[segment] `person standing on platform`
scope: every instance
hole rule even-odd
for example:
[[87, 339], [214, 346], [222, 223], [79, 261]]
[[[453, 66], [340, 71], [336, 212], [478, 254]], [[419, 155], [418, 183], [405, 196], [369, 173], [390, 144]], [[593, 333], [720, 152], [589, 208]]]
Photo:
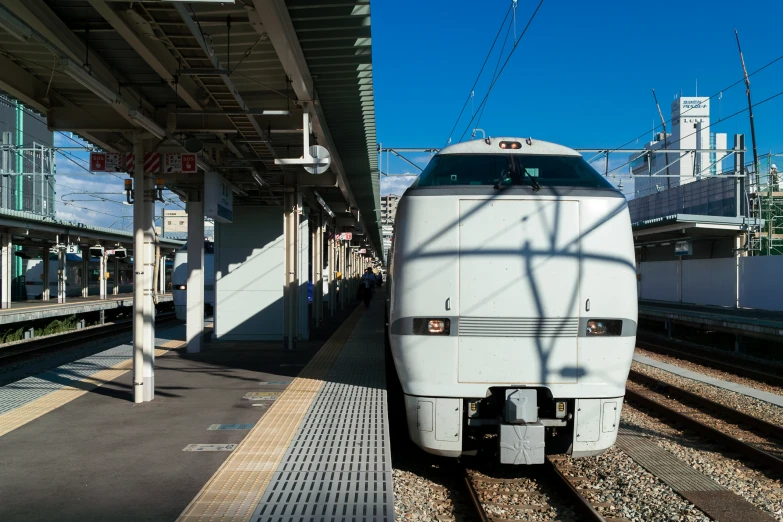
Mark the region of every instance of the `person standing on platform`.
[[361, 282], [362, 282], [363, 296], [365, 307], [368, 308], [372, 297], [374, 288], [376, 284], [376, 279], [372, 271], [372, 269], [368, 267], [362, 277]]

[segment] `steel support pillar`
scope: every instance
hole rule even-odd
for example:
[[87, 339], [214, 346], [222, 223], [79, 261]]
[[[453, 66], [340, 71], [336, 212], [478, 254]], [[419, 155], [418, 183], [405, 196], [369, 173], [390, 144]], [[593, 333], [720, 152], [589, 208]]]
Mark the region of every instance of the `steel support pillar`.
[[201, 190], [189, 192], [187, 205], [188, 221], [187, 263], [188, 275], [186, 290], [186, 329], [187, 353], [197, 353], [201, 351], [204, 321], [204, 211], [203, 194]]
[[58, 248], [58, 261], [57, 284], [57, 296], [58, 304], [62, 304], [66, 303], [67, 295], [67, 250], [64, 248]]
[[2, 238], [2, 249], [0, 263], [1, 263], [0, 286], [0, 291], [2, 302], [2, 308], [10, 308], [12, 300], [11, 297], [11, 288], [13, 264], [12, 261], [13, 252], [12, 237], [10, 233], [7, 232], [0, 235]]
[[166, 293], [166, 270], [167, 256], [161, 255], [159, 263], [160, 263], [159, 270], [158, 287], [157, 291], [158, 295]]
[[100, 257], [99, 270], [99, 295], [101, 300], [105, 300], [107, 297], [107, 257], [105, 253]]
[[[144, 319], [144, 402], [154, 400], [154, 379], [155, 341], [155, 330], [154, 319], [156, 310], [154, 301], [155, 271], [155, 240], [154, 221], [155, 217], [154, 180], [151, 176], [144, 176], [144, 251], [144, 305], [143, 309]], [[140, 171], [143, 172], [143, 163]]]
[[115, 295], [119, 295], [120, 277], [119, 266], [119, 262], [118, 257], [114, 256], [113, 264], [114, 270], [114, 274], [112, 294]]
[[298, 224], [299, 219], [296, 190], [284, 193], [284, 231], [285, 253], [285, 277], [284, 300], [284, 319], [283, 342], [284, 349], [294, 350], [297, 329], [298, 281], [297, 275], [298, 259]]
[[41, 298], [42, 302], [47, 302], [50, 298], [51, 291], [50, 282], [50, 247], [46, 247], [41, 250], [41, 255], [43, 263], [43, 284]]
[[89, 268], [89, 248], [85, 249], [82, 249], [82, 256], [81, 279], [81, 295], [84, 299], [89, 296], [88, 276]]
[[133, 394], [135, 403], [144, 402], [145, 398], [144, 388], [145, 358], [144, 348], [145, 340], [145, 301], [144, 297], [146, 285], [145, 272], [145, 198], [145, 189], [143, 177], [144, 167], [144, 146], [141, 132], [136, 132], [134, 139], [134, 151], [135, 157], [134, 182], [133, 223], [134, 234], [133, 265], [134, 274], [133, 281], [133, 378]]

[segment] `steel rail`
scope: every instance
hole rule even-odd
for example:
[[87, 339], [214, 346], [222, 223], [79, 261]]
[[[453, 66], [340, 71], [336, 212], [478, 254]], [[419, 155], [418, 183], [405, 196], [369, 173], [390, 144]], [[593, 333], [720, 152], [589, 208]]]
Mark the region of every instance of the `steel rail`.
[[783, 460], [773, 455], [735, 438], [723, 432], [674, 409], [643, 394], [630, 389], [626, 389], [626, 398], [631, 402], [651, 410], [679, 423], [693, 430], [699, 435], [719, 443], [755, 462], [765, 468], [783, 473]]
[[[107, 337], [132, 331], [133, 327], [133, 319], [128, 319], [120, 321], [86, 329], [76, 330], [56, 335], [39, 338], [35, 338], [25, 342], [0, 347], [0, 363], [7, 364], [19, 358], [58, 349], [63, 349], [94, 340], [99, 340]], [[175, 313], [158, 314], [155, 320], [156, 325], [172, 321], [176, 318]]]
[[737, 423], [741, 423], [754, 428], [768, 435], [778, 438], [783, 442], [783, 426], [776, 425], [754, 416], [745, 413], [692, 392], [633, 370], [631, 370], [629, 376], [632, 381], [650, 388], [659, 388], [667, 394], [695, 404], [702, 408], [708, 409]]
[[688, 350], [698, 351], [698, 354], [687, 352], [677, 348], [677, 343], [663, 344], [660, 340], [654, 341], [637, 338], [636, 345], [643, 349], [683, 359], [732, 374], [749, 378], [772, 385], [783, 386], [783, 376], [771, 374], [752, 367], [752, 363], [729, 355], [722, 356], [724, 360], [717, 359], [722, 355], [698, 347], [688, 346]]
[[547, 456], [545, 465], [550, 471], [551, 477], [556, 481], [565, 486], [564, 490], [571, 498], [577, 510], [582, 517], [580, 520], [600, 522], [606, 522], [606, 518], [599, 512], [593, 506], [587, 498], [582, 495], [576, 487], [562, 471], [558, 467], [554, 460], [549, 456]]

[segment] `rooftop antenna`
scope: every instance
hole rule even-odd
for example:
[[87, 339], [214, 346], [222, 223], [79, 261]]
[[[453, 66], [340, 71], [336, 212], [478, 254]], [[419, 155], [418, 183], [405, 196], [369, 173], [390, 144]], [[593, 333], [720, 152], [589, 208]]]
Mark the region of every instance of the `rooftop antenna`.
[[[660, 118], [662, 123], [664, 136], [664, 150], [668, 149], [667, 137], [667, 133], [666, 122], [662, 114], [662, 112], [655, 93], [654, 88], [652, 88], [652, 92], [654, 99], [658, 112]], [[669, 159], [669, 155], [667, 151], [665, 154], [666, 169], [667, 183], [667, 188], [670, 188], [670, 182]]]
[[752, 109], [751, 92], [749, 77], [745, 65], [743, 54], [741, 50], [740, 43], [737, 30], [735, 28], [735, 36], [737, 43], [739, 52], [744, 74], [744, 78], [746, 86], [746, 92], [748, 100], [749, 120], [750, 120], [751, 134], [753, 151], [754, 167], [754, 171], [756, 175], [756, 187], [760, 187], [760, 176], [756, 142], [754, 120]]

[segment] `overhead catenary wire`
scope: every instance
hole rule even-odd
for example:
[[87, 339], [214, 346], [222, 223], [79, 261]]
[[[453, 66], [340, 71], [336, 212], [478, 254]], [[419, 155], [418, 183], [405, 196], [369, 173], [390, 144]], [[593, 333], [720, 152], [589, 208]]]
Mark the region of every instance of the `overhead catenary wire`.
[[[624, 147], [634, 143], [638, 140], [645, 137], [649, 131], [649, 127], [640, 135], [612, 149], [605, 151], [608, 153], [621, 152]], [[727, 91], [745, 81], [745, 77], [743, 74], [743, 77], [708, 97], [708, 101], [711, 100], [717, 96], [722, 96], [723, 92]], [[783, 59], [783, 55], [781, 55], [747, 75], [751, 77], [764, 70]], [[679, 114], [679, 117], [681, 117], [697, 107], [692, 107]], [[664, 122], [669, 123], [673, 121], [673, 118], [670, 118]], [[656, 130], [662, 125], [656, 125], [652, 130]], [[717, 121], [724, 121], [720, 119]]]
[[471, 100], [477, 84], [490, 57], [500, 35], [513, 8], [513, 3], [511, 4], [500, 26], [491, 46], [475, 80], [473, 85], [470, 90], [461, 110], [457, 118], [446, 142], [447, 145], [450, 141], [468, 104]]
[[[519, 44], [524, 37], [541, 8], [545, 0], [540, 0], [536, 8], [532, 14], [517, 40], [515, 40], [514, 45], [496, 76], [490, 85], [486, 94], [479, 105], [479, 109], [486, 103], [495, 85], [502, 74], [505, 68], [508, 64]], [[460, 138], [461, 141], [470, 128], [475, 118], [475, 114], [468, 123]]]
[[[498, 58], [492, 77], [493, 83], [497, 75], [498, 67], [499, 67], [512, 27], [516, 30], [515, 21], [516, 23], [516, 1], [511, 4], [514, 8], [514, 14], [513, 25], [510, 23], [504, 39], [503, 44], [499, 53]], [[477, 121], [476, 122], [475, 127], [478, 127], [484, 112], [488, 104], [484, 103], [480, 110], [480, 113]], [[475, 128], [472, 135], [475, 136]]]
[[[712, 126], [737, 116], [747, 111], [751, 108], [753, 108], [768, 102], [783, 95], [783, 91], [779, 92], [753, 104], [753, 105], [740, 110], [724, 118], [714, 121], [698, 130], [684, 136], [669, 144], [673, 145], [688, 137], [692, 136]], [[608, 170], [608, 175], [626, 166], [630, 165], [633, 161], [642, 156], [635, 156], [635, 157], [619, 166], [609, 171]], [[621, 152], [623, 149], [618, 149], [610, 152]]]

